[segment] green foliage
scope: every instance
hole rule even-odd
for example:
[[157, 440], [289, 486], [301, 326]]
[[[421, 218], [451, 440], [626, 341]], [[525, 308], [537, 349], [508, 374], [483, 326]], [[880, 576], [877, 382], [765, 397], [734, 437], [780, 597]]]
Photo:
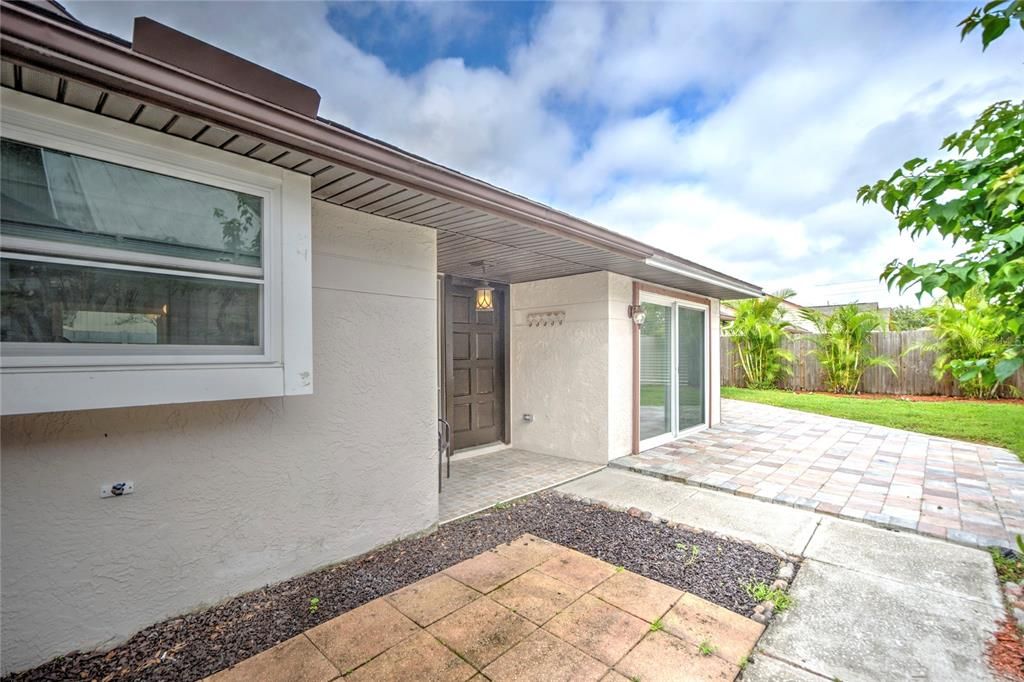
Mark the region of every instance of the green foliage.
[[314, 597], [309, 600], [308, 610], [310, 614], [314, 614], [318, 611], [320, 603], [320, 599], [318, 597]]
[[[998, 577], [1001, 582], [1013, 582], [1020, 583], [1024, 582], [1024, 563], [1018, 558], [1010, 558], [1003, 556], [1001, 549], [997, 547], [991, 547], [990, 552]], [[1024, 555], [1024, 548], [1020, 548], [1020, 552]], [[1020, 536], [1017, 536], [1020, 544]]]
[[793, 605], [793, 600], [791, 596], [782, 590], [771, 588], [768, 584], [763, 581], [753, 581], [741, 584], [750, 597], [757, 602], [771, 601], [774, 605], [775, 611], [780, 612], [787, 610]]
[[992, 0], [981, 8], [977, 7], [958, 25], [962, 27], [961, 40], [977, 28], [982, 26], [982, 38], [983, 50], [987, 48], [990, 43], [999, 37], [1015, 22], [1024, 30], [1024, 0]]
[[894, 308], [890, 311], [889, 322], [888, 326], [890, 331], [905, 331], [914, 330], [926, 327], [931, 324], [931, 317], [927, 308], [918, 308], [907, 306], [899, 306]]
[[783, 318], [781, 306], [786, 298], [793, 296], [794, 292], [787, 290], [763, 298], [738, 300], [730, 303], [736, 313], [735, 319], [724, 331], [733, 338], [739, 365], [743, 369], [748, 388], [772, 388], [781, 375], [793, 373], [788, 363], [793, 361], [792, 353], [780, 347], [782, 342], [788, 337], [787, 324]]
[[713, 654], [718, 648], [709, 640], [705, 639], [700, 643], [698, 647], [698, 651], [701, 656], [709, 656]]
[[[1004, 310], [1006, 327], [1015, 339], [1000, 356], [963, 359], [949, 369], [962, 384], [987, 375], [1002, 381], [1024, 365], [1024, 102], [1002, 101], [989, 106], [969, 129], [947, 136], [940, 147], [948, 156], [931, 163], [921, 157], [909, 160], [887, 179], [859, 188], [858, 199], [878, 203], [896, 217], [899, 230], [914, 238], [934, 232], [966, 248], [953, 260], [926, 263], [891, 261], [881, 276], [891, 286], [904, 290], [916, 285], [920, 294], [943, 290], [951, 299], [961, 299], [978, 286], [983, 299]], [[1016, 23], [1024, 31], [1024, 0], [994, 0], [974, 10], [961, 23], [961, 40], [981, 26], [983, 50]]]
[[933, 371], [938, 379], [949, 373], [955, 378], [965, 395], [975, 398], [995, 398], [1001, 394], [1006, 377], [996, 371], [1011, 349], [1015, 338], [1008, 332], [1004, 311], [989, 304], [981, 294], [980, 289], [972, 289], [956, 301], [946, 296], [930, 309], [933, 320], [932, 326], [936, 341], [923, 347], [937, 353]]
[[663, 629], [664, 625], [660, 618], [652, 622], [649, 629], [651, 632], [655, 632], [659, 631]]
[[870, 367], [878, 366], [887, 368], [895, 374], [895, 366], [890, 358], [879, 355], [872, 355], [871, 333], [879, 330], [883, 324], [882, 318], [876, 313], [859, 309], [855, 303], [837, 308], [831, 315], [825, 315], [818, 310], [803, 309], [800, 316], [814, 324], [818, 333], [810, 338], [816, 347], [811, 352], [816, 356], [824, 371], [826, 384], [830, 391], [837, 393], [856, 393], [864, 372]]

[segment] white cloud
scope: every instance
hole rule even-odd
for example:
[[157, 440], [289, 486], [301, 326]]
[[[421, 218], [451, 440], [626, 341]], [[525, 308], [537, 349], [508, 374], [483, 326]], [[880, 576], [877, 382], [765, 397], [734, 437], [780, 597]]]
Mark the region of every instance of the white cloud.
[[[467, 67], [462, 59], [440, 59], [405, 77], [330, 29], [325, 5], [314, 3], [167, 3], [147, 4], [75, 2], [70, 9], [85, 21], [129, 38], [131, 16], [145, 14], [316, 87], [323, 96], [322, 114], [449, 166], [557, 206], [766, 287], [831, 292], [843, 289], [892, 299], [870, 283], [893, 256], [947, 257], [950, 248], [932, 240], [916, 244], [897, 234], [893, 221], [876, 207], [855, 204], [856, 187], [883, 176], [911, 156], [934, 156], [941, 138], [966, 125], [988, 103], [1024, 92], [1019, 56], [1022, 35], [1009, 33], [983, 54], [975, 37], [960, 44], [954, 23], [971, 7], [852, 3], [805, 4], [707, 3], [554, 4], [509, 51], [507, 70]], [[419, 31], [429, 31], [435, 44], [461, 32], [500, 30], [476, 7], [430, 3], [413, 6], [404, 14], [387, 5], [375, 9], [401, 20], [411, 13], [416, 23], [396, 25], [393, 40], [404, 41]]]

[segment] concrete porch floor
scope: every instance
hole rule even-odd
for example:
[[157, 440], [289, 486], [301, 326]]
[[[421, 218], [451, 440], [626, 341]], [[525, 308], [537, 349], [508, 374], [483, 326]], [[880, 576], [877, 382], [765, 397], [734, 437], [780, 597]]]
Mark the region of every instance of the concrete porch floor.
[[497, 682], [570, 680], [584, 682], [641, 680], [734, 680], [765, 627], [708, 601], [554, 543], [527, 534], [341, 615], [209, 678], [213, 682], [327, 682], [331, 680], [431, 680], [455, 682], [490, 679]]
[[493, 506], [505, 502], [567, 482], [601, 469], [602, 465], [540, 454], [513, 448], [452, 461], [450, 478], [442, 478], [442, 490], [440, 496], [439, 518], [441, 523], [446, 523]]

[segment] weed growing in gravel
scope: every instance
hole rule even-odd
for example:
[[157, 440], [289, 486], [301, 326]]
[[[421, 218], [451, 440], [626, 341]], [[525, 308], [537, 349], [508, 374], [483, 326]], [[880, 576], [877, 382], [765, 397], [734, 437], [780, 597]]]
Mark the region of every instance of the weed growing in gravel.
[[[694, 564], [699, 555], [700, 551], [699, 547], [695, 544], [690, 547], [690, 555], [684, 564], [684, 568]], [[681, 552], [685, 552], [689, 546], [684, 543], [676, 543], [676, 549]]]
[[708, 640], [704, 640], [699, 644], [698, 651], [702, 656], [708, 656], [714, 653], [718, 649]]
[[744, 656], [740, 658], [738, 664], [739, 670], [742, 672], [748, 667], [749, 663], [749, 656]]
[[496, 510], [505, 510], [511, 508], [514, 504], [511, 502], [504, 502], [496, 504], [492, 507]]
[[652, 622], [650, 626], [650, 631], [655, 632], [659, 631], [663, 629], [664, 625], [660, 618]]
[[1008, 558], [1003, 555], [1000, 548], [992, 547], [990, 551], [998, 576], [1001, 582], [1024, 582], [1024, 562], [1016, 558]]
[[317, 612], [319, 607], [320, 601], [319, 597], [314, 597], [309, 600], [308, 610], [311, 615]]
[[752, 581], [745, 583], [741, 583], [748, 594], [752, 599], [758, 602], [771, 601], [774, 605], [776, 611], [781, 612], [786, 610], [793, 605], [793, 601], [792, 597], [782, 590], [771, 588], [768, 584], [763, 581]]

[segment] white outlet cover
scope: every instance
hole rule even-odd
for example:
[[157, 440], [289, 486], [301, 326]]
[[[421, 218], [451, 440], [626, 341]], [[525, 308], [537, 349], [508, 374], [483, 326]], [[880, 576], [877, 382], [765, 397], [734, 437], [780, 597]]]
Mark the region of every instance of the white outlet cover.
[[[118, 497], [134, 493], [134, 481], [120, 481], [118, 482], [105, 484], [101, 486], [100, 495], [101, 498]], [[123, 484], [124, 491], [119, 495], [115, 495], [112, 491], [114, 486], [119, 484]]]

